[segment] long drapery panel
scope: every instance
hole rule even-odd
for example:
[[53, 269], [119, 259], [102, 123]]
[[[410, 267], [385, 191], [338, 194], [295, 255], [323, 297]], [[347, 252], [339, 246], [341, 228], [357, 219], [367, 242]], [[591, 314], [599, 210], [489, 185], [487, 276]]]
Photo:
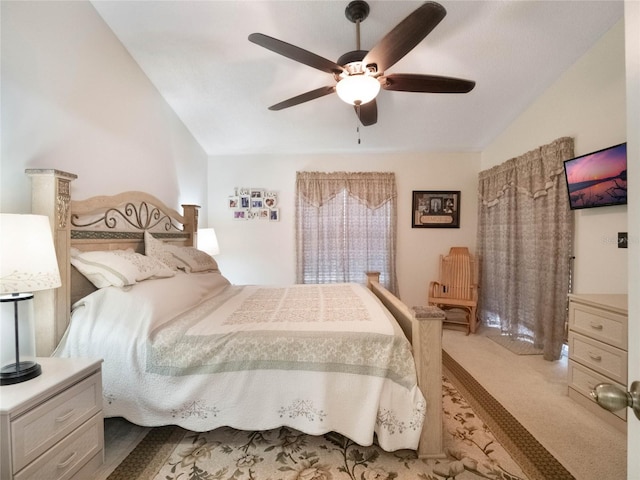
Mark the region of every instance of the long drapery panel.
[[563, 171], [563, 161], [573, 157], [573, 139], [563, 137], [479, 174], [478, 256], [480, 261], [480, 286], [479, 311], [480, 319], [486, 324], [498, 324], [503, 332], [518, 337], [526, 336], [532, 339], [535, 345], [542, 348], [546, 361], [560, 358], [565, 332], [567, 297], [569, 290], [570, 260], [572, 254], [573, 214], [569, 207], [567, 189]]
[[365, 282], [365, 271], [381, 271], [380, 282], [388, 289], [397, 295], [397, 282], [395, 268], [396, 251], [397, 195], [394, 172], [297, 172], [296, 191], [296, 225], [297, 283], [314, 283]]

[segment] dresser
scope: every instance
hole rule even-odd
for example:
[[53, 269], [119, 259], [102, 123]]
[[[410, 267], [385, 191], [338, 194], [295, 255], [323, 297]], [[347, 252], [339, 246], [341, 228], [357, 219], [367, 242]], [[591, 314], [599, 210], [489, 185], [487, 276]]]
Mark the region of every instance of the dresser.
[[42, 369], [42, 375], [28, 381], [0, 387], [0, 479], [25, 480], [92, 479], [96, 470], [104, 463], [104, 432], [102, 406], [101, 360], [74, 358], [36, 358]]
[[590, 392], [598, 383], [608, 383], [616, 385], [624, 391], [627, 391], [627, 353], [628, 311], [626, 294], [569, 294], [569, 338], [568, 393], [570, 397], [598, 416], [621, 430], [626, 431], [626, 421], [627, 409], [616, 412], [610, 412], [600, 407], [590, 396]]

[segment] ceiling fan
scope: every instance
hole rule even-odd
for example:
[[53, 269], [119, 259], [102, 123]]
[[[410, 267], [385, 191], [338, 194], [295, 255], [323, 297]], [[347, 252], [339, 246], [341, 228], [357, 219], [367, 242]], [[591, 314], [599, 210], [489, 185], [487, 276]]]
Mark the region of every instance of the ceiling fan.
[[354, 105], [356, 113], [364, 127], [377, 123], [377, 106], [375, 98], [381, 89], [395, 91], [433, 93], [467, 93], [475, 87], [474, 81], [449, 77], [418, 74], [385, 74], [385, 71], [400, 60], [430, 33], [446, 15], [445, 7], [435, 2], [426, 2], [414, 11], [389, 32], [369, 52], [360, 48], [360, 23], [366, 19], [369, 13], [369, 6], [365, 1], [356, 0], [349, 3], [345, 10], [345, 15], [348, 20], [356, 24], [357, 50], [345, 53], [335, 62], [293, 45], [260, 33], [253, 33], [247, 38], [252, 42], [279, 54], [301, 63], [333, 75], [336, 83], [303, 93], [271, 106], [268, 110], [279, 110], [287, 108], [337, 92], [340, 98], [347, 103]]

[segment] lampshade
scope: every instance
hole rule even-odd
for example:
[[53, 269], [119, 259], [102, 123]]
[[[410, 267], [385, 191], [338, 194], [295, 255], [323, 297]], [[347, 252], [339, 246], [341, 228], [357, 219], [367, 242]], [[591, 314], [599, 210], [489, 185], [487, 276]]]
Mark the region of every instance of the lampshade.
[[368, 103], [376, 97], [380, 89], [380, 84], [376, 78], [366, 74], [360, 74], [343, 77], [336, 85], [336, 91], [339, 97], [346, 103], [354, 105]]
[[53, 289], [61, 286], [61, 281], [48, 217], [40, 215], [0, 214], [0, 331], [2, 332], [0, 357], [2, 361], [0, 372], [0, 385], [10, 385], [33, 379], [42, 373], [41, 367], [35, 360], [35, 332], [32, 300], [34, 291]]
[[40, 215], [14, 214], [0, 214], [0, 294], [30, 292], [51, 289], [59, 287], [61, 283], [52, 235], [48, 217]]
[[203, 251], [209, 255], [214, 256], [220, 253], [219, 247], [216, 234], [214, 228], [205, 228], [198, 230], [198, 249]]

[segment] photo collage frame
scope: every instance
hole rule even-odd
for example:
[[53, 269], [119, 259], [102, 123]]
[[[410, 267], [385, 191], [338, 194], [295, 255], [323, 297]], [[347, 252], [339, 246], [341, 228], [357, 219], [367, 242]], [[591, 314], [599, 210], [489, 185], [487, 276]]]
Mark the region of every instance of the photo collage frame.
[[259, 188], [236, 188], [234, 194], [228, 197], [228, 207], [232, 212], [233, 220], [256, 220], [279, 221], [280, 217], [280, 210], [278, 206], [278, 197], [277, 192]]

